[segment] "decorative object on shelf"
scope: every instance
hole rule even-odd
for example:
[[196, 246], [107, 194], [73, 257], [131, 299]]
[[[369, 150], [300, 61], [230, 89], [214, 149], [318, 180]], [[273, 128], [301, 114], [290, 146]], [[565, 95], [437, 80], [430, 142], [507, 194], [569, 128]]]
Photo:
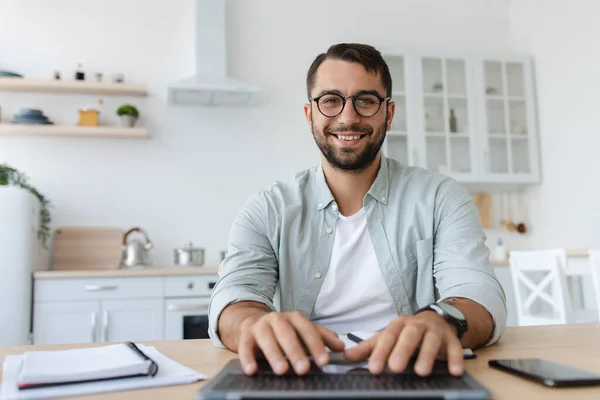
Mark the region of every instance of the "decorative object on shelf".
[[432, 90], [434, 93], [437, 92], [442, 92], [443, 90], [443, 85], [442, 83], [438, 81], [439, 82], [435, 82], [432, 88]]
[[23, 75], [10, 71], [0, 70], [0, 77], [6, 77], [19, 78], [23, 78]]
[[455, 133], [457, 132], [457, 120], [453, 109], [450, 110], [449, 124], [450, 128], [450, 132]]
[[486, 88], [486, 94], [490, 95], [494, 95], [498, 93], [497, 89], [493, 87], [489, 86], [487, 87]]
[[124, 81], [124, 75], [121, 73], [117, 73], [113, 75], [113, 81], [116, 83], [123, 83]]
[[177, 266], [204, 266], [204, 248], [194, 247], [192, 241], [184, 248], [178, 248], [174, 249], [174, 264]]
[[78, 68], [75, 73], [75, 80], [85, 81], [85, 73], [82, 68], [82, 64], [80, 62], [78, 65]]
[[119, 107], [116, 112], [119, 117], [120, 117], [123, 127], [133, 127], [139, 117], [139, 113], [138, 109], [134, 106], [129, 104], [126, 104]]
[[103, 76], [104, 75], [100, 72], [99, 72], [95, 74], [96, 81], [98, 82], [102, 82]]
[[45, 125], [52, 124], [52, 122], [45, 116], [41, 110], [37, 109], [21, 108], [19, 113], [15, 114], [13, 119], [11, 122], [14, 124]]
[[0, 186], [16, 186], [28, 191], [38, 199], [41, 203], [40, 214], [40, 221], [37, 233], [38, 241], [39, 239], [45, 249], [48, 249], [47, 242], [51, 234], [50, 224], [51, 220], [51, 215], [49, 210], [51, 207], [51, 202], [35, 188], [28, 183], [29, 178], [23, 173], [5, 164], [0, 164]]
[[[99, 126], [99, 118], [100, 110], [90, 105], [78, 110], [79, 114], [79, 118], [78, 125], [81, 126]], [[102, 104], [102, 100], [98, 100], [99, 106], [103, 105]]]
[[54, 73], [54, 80], [61, 80], [61, 76], [60, 71], [56, 70]]
[[497, 245], [496, 246], [494, 250], [494, 259], [500, 261], [507, 260], [508, 256], [507, 250], [501, 237], [498, 237]]
[[516, 231], [524, 235], [527, 231], [527, 226], [525, 225], [524, 206], [520, 195], [518, 195], [517, 204], [517, 218]]
[[[147, 234], [142, 228], [134, 227], [126, 232], [123, 237], [122, 248], [123, 253], [122, 255], [121, 268], [124, 268], [150, 265], [149, 255], [149, 251], [154, 246]], [[138, 239], [129, 240], [129, 236], [135, 232], [141, 233], [143, 237], [143, 242]]]

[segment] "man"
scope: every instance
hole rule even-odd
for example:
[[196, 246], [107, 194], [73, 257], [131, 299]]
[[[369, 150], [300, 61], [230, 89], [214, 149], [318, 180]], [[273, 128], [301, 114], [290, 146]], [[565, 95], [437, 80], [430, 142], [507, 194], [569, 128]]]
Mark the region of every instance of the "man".
[[[460, 375], [463, 371], [462, 347], [473, 348], [495, 342], [503, 333], [506, 322], [505, 295], [494, 274], [477, 212], [468, 193], [452, 179], [417, 168], [406, 167], [381, 155], [381, 147], [394, 115], [395, 105], [391, 100], [392, 84], [389, 69], [378, 51], [370, 46], [358, 44], [337, 44], [316, 58], [307, 74], [308, 103], [304, 107], [306, 119], [322, 155], [322, 165], [297, 174], [288, 184], [278, 183], [250, 199], [233, 223], [228, 254], [219, 271], [220, 278], [213, 291], [209, 312], [210, 336], [215, 344], [238, 352], [244, 371], [250, 375], [257, 371], [256, 355], [261, 351], [275, 373], [282, 374], [292, 368], [299, 375], [309, 371], [309, 355], [321, 367], [329, 362], [329, 350], [342, 352], [344, 345], [336, 335], [358, 330], [378, 332], [375, 336], [344, 352], [347, 360], [360, 361], [369, 357], [369, 371], [380, 374], [386, 366], [396, 372], [404, 371], [413, 354], [418, 357], [414, 368], [419, 375], [429, 375], [437, 356], [447, 356], [450, 373]], [[279, 308], [275, 306], [277, 288], [280, 296]]]

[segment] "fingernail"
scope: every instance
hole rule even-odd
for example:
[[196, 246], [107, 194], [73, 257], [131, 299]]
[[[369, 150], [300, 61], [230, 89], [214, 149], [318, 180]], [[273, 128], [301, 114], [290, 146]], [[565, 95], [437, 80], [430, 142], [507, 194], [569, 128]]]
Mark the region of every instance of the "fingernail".
[[248, 363], [244, 365], [244, 370], [246, 374], [251, 374], [253, 371], [253, 365], [254, 364]]
[[382, 363], [378, 360], [371, 360], [369, 365], [371, 370], [376, 372], [380, 372], [383, 368], [383, 367]]
[[390, 361], [391, 366], [394, 368], [399, 369], [403, 366], [405, 361], [404, 357], [400, 356], [394, 356]]
[[288, 364], [284, 361], [282, 360], [278, 360], [280, 361], [277, 361], [275, 366], [276, 370], [276, 372], [281, 374], [285, 373], [286, 369]]
[[452, 365], [451, 368], [451, 373], [455, 375], [461, 375], [463, 372], [463, 368], [459, 365]]
[[329, 356], [326, 354], [322, 354], [318, 356], [317, 357], [317, 364], [320, 366], [324, 366], [328, 364], [329, 360]]
[[308, 363], [306, 359], [305, 361], [304, 359], [302, 360], [298, 360], [295, 365], [296, 367], [296, 372], [304, 372], [307, 367], [308, 367]]
[[421, 374], [425, 374], [428, 370], [428, 368], [429, 364], [425, 361], [420, 361], [416, 363], [415, 369]]

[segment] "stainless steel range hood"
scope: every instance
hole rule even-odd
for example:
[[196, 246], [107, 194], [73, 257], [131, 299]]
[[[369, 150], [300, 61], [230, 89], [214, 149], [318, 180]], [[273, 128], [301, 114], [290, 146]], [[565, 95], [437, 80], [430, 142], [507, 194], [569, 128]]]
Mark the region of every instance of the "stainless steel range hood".
[[196, 75], [170, 84], [168, 90], [169, 103], [176, 105], [199, 106], [249, 106], [255, 101], [260, 89], [256, 86], [239, 81], [227, 75], [227, 64], [225, 0], [196, 0]]

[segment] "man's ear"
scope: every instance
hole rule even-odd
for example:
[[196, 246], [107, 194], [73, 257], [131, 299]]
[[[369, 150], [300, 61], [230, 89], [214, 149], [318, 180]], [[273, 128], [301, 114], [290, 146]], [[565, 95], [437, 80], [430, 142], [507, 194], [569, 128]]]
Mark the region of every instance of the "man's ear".
[[396, 105], [394, 101], [389, 101], [387, 106], [388, 108], [387, 118], [386, 125], [386, 130], [389, 131], [392, 129], [392, 123], [395, 112], [395, 105]]
[[312, 110], [311, 105], [307, 103], [307, 104], [304, 105], [304, 109], [305, 117], [309, 126], [311, 133], [312, 131]]

